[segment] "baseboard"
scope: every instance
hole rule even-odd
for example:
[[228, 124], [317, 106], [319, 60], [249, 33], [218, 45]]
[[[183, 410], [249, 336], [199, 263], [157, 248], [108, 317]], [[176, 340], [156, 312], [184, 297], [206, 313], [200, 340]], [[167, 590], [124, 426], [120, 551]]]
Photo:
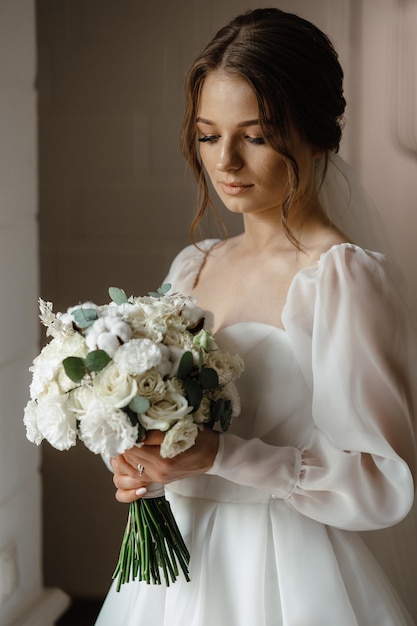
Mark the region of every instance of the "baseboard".
[[70, 599], [68, 595], [58, 588], [46, 588], [41, 594], [23, 614], [12, 622], [11, 626], [54, 626], [56, 622], [66, 610], [70, 604]]

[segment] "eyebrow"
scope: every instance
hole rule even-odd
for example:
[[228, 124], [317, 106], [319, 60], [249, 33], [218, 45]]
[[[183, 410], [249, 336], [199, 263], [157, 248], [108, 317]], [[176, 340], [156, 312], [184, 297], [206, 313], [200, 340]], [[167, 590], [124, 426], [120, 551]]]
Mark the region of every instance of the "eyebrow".
[[[258, 119], [253, 119], [251, 120], [243, 121], [237, 124], [238, 127], [244, 127], [251, 126], [260, 125], [260, 120]], [[207, 119], [201, 117], [197, 117], [196, 122], [197, 123], [201, 123], [213, 126], [216, 125], [211, 121]]]

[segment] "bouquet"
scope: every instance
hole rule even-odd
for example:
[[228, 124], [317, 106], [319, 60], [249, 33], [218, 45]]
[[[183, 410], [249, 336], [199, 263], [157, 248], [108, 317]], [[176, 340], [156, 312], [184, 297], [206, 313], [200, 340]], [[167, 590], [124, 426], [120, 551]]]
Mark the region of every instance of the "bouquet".
[[[33, 361], [30, 398], [25, 409], [24, 419], [27, 439], [38, 445], [45, 439], [56, 449], [65, 450], [75, 445], [78, 437], [90, 451], [109, 459], [142, 442], [148, 429], [166, 432], [160, 450], [161, 457], [171, 458], [193, 446], [200, 429], [206, 426], [225, 431], [233, 418], [240, 414], [240, 403], [234, 381], [243, 371], [243, 363], [239, 355], [232, 355], [218, 347], [210, 330], [210, 315], [199, 308], [193, 298], [170, 292], [171, 285], [164, 285], [156, 291], [142, 297], [127, 297], [123, 289], [109, 288], [111, 302], [101, 306], [88, 302], [72, 307], [65, 313], [54, 313], [50, 302], [39, 300], [40, 318], [51, 339]], [[117, 591], [124, 582], [137, 579], [156, 584], [161, 584], [161, 571], [167, 586], [178, 578], [179, 566], [188, 582], [189, 554], [162, 488], [150, 489], [146, 497], [129, 505], [129, 514], [118, 561], [113, 577], [117, 579]]]

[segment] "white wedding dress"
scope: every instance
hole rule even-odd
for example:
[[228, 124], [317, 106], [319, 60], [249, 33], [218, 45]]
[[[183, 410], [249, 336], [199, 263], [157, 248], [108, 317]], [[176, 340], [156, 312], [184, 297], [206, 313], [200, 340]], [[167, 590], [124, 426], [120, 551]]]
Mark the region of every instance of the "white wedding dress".
[[[167, 494], [191, 555], [189, 584], [182, 578], [168, 588], [135, 582], [124, 585], [119, 593], [112, 586], [96, 626], [409, 626], [415, 623], [400, 600], [412, 601], [417, 590], [414, 561], [416, 529], [406, 522], [384, 531], [407, 516], [412, 506], [414, 491], [410, 468], [415, 462], [411, 379], [413, 362], [404, 310], [385, 256], [345, 243], [324, 253], [317, 264], [299, 272], [290, 286], [287, 301], [277, 327], [250, 321], [226, 327], [215, 335], [220, 346], [242, 355], [246, 369], [239, 383], [243, 411], [224, 435], [213, 467], [208, 474], [167, 485]], [[213, 240], [201, 243], [202, 252], [190, 245], [177, 256], [167, 277], [176, 292], [190, 293]], [[365, 537], [386, 571], [378, 563], [363, 541]], [[397, 592], [387, 579], [393, 577]]]

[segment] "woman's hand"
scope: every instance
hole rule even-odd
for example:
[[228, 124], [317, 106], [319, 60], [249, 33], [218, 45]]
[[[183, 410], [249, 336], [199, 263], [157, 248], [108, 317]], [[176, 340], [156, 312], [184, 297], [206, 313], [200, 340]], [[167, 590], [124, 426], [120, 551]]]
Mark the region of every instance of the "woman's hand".
[[[135, 446], [123, 454], [111, 459], [111, 463], [114, 473], [113, 482], [117, 488], [116, 499], [120, 502], [132, 502], [145, 495], [148, 485], [155, 483], [165, 484], [191, 476], [204, 473], [212, 467], [218, 448], [218, 433], [209, 428], [206, 428], [198, 434], [195, 444], [184, 452], [170, 459], [165, 459], [160, 456], [160, 446], [164, 437], [164, 433], [157, 431], [150, 431], [141, 447]], [[138, 468], [143, 467], [141, 474]]]

